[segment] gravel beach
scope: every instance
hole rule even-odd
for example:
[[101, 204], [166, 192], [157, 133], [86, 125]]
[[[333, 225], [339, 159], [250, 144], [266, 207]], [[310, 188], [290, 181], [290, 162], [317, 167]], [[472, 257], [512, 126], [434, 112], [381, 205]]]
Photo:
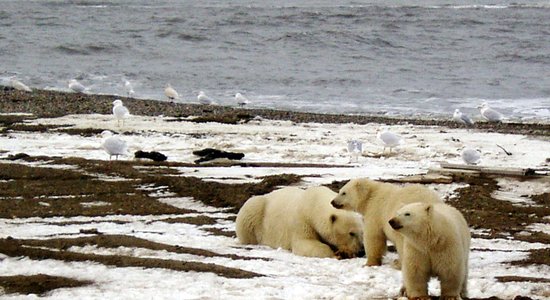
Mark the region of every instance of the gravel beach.
[[[37, 117], [57, 117], [69, 114], [88, 114], [92, 113], [111, 114], [112, 102], [116, 99], [122, 99], [133, 115], [154, 116], [160, 115], [183, 118], [193, 116], [200, 117], [194, 121], [214, 121], [226, 123], [234, 123], [258, 116], [263, 118], [275, 120], [288, 120], [300, 123], [314, 122], [319, 123], [346, 123], [365, 124], [369, 123], [398, 124], [407, 123], [417, 125], [429, 125], [442, 126], [450, 128], [460, 128], [464, 126], [453, 121], [451, 114], [447, 120], [439, 119], [429, 119], [422, 116], [413, 119], [366, 115], [344, 115], [309, 113], [263, 109], [252, 109], [221, 106], [166, 102], [160, 101], [136, 99], [109, 95], [102, 95], [59, 92], [55, 91], [35, 90], [31, 93], [19, 91], [4, 87], [0, 89], [0, 113], [31, 113]], [[500, 123], [476, 122], [472, 128], [486, 130], [492, 132], [521, 134], [543, 136], [550, 137], [550, 123], [520, 123], [508, 122]]]

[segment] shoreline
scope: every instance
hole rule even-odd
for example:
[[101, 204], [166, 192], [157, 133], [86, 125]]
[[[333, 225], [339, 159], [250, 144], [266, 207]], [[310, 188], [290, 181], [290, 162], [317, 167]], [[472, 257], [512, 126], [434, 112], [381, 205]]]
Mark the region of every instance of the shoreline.
[[[70, 114], [111, 114], [112, 102], [116, 99], [121, 99], [132, 115], [155, 116], [160, 115], [177, 118], [198, 117], [190, 121], [201, 122], [208, 122], [235, 123], [245, 122], [255, 117], [274, 120], [285, 120], [300, 123], [331, 123], [338, 124], [349, 123], [360, 124], [377, 123], [390, 125], [401, 124], [406, 124], [430, 126], [440, 126], [450, 128], [469, 128], [453, 121], [450, 115], [447, 120], [436, 118], [432, 119], [424, 118], [392, 117], [373, 115], [357, 115], [329, 114], [270, 109], [204, 105], [191, 103], [177, 103], [146, 99], [139, 99], [109, 95], [73, 93], [35, 89], [31, 92], [23, 92], [0, 86], [0, 113], [30, 113], [37, 117], [58, 117]], [[539, 122], [529, 123], [506, 122], [502, 123], [477, 122], [470, 128], [491, 132], [521, 134], [535, 136], [550, 137], [550, 123], [543, 123]]]

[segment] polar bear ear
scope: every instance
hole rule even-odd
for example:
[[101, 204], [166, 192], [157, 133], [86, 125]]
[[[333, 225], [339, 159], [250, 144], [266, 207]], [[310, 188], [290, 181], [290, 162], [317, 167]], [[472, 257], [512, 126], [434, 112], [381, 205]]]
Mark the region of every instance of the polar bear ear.
[[425, 210], [427, 214], [427, 215], [431, 215], [431, 214], [433, 210], [433, 206], [432, 204], [428, 204], [425, 209]]
[[337, 219], [337, 216], [333, 214], [333, 215], [330, 216], [331, 223], [335, 223]]

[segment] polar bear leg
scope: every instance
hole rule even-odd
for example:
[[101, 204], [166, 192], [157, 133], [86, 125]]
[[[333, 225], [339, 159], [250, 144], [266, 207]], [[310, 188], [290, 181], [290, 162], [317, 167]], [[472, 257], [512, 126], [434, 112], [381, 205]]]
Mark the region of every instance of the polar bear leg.
[[263, 234], [262, 230], [262, 226], [264, 218], [264, 212], [266, 204], [266, 198], [263, 196], [256, 196], [247, 200], [237, 215], [236, 224], [236, 234], [242, 244], [257, 244], [261, 243]]
[[382, 264], [382, 258], [386, 251], [386, 238], [382, 230], [375, 232], [369, 232], [369, 230], [365, 229], [364, 234], [364, 244], [366, 249], [367, 261], [366, 266], [378, 266]]
[[468, 296], [468, 289], [467, 285], [468, 279], [468, 268], [467, 263], [466, 261], [466, 265], [465, 270], [466, 268], [465, 274], [463, 280], [462, 288], [460, 294], [461, 297], [463, 298], [467, 298]]
[[292, 252], [297, 255], [312, 257], [331, 258], [335, 258], [336, 256], [331, 248], [326, 244], [314, 239], [300, 239], [296, 240], [293, 240], [292, 245]]
[[402, 273], [407, 297], [409, 298], [423, 297], [428, 296], [428, 282], [430, 278], [430, 274], [429, 257], [425, 254], [409, 246], [405, 246], [402, 261]]
[[463, 281], [463, 276], [458, 276], [453, 271], [453, 274], [446, 274], [440, 275], [439, 279], [441, 284], [441, 299], [460, 299], [461, 291], [464, 285], [462, 281]]

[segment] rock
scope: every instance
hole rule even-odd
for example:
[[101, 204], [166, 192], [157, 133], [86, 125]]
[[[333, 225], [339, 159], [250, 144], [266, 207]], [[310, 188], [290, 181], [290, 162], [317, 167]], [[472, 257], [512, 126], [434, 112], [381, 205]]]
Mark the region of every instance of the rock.
[[164, 161], [168, 160], [167, 159], [167, 156], [159, 152], [155, 151], [148, 152], [139, 150], [135, 152], [135, 158], [145, 158], [150, 159], [157, 162]]
[[245, 156], [244, 153], [229, 152], [211, 148], [204, 148], [206, 149], [198, 150], [193, 152], [194, 155], [201, 156], [201, 158], [197, 160], [195, 160], [195, 163], [199, 163], [216, 159], [221, 158], [226, 158], [232, 160], [239, 160], [243, 158]]

